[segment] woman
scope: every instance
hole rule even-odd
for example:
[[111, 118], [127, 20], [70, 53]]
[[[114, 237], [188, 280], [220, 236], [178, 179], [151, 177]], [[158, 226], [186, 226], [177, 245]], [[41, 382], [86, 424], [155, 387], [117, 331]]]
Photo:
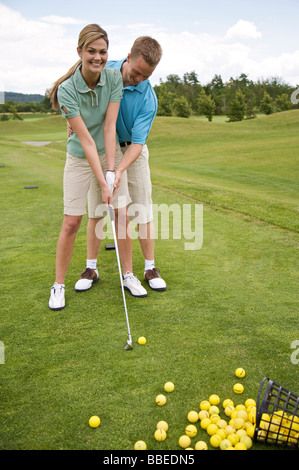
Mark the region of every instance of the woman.
[[[79, 36], [77, 51], [80, 59], [68, 72], [55, 83], [50, 93], [53, 109], [60, 109], [62, 114], [68, 121], [74, 132], [68, 139], [66, 162], [64, 173], [64, 218], [57, 246], [56, 257], [56, 278], [50, 292], [49, 307], [53, 310], [60, 310], [65, 307], [65, 289], [64, 280], [72, 255], [76, 236], [81, 223], [82, 217], [86, 212], [87, 195], [92, 180], [96, 180], [99, 186], [103, 204], [113, 204], [115, 208], [125, 207], [129, 201], [126, 177], [112, 199], [114, 176], [114, 169], [120, 159], [115, 157], [116, 147], [116, 121], [123, 90], [122, 78], [119, 71], [105, 67], [108, 57], [108, 47], [109, 43], [107, 34], [99, 25], [90, 24], [83, 29]], [[95, 217], [96, 208], [91, 198], [88, 203], [90, 217]], [[96, 271], [90, 270], [92, 282], [96, 282], [99, 278]]]

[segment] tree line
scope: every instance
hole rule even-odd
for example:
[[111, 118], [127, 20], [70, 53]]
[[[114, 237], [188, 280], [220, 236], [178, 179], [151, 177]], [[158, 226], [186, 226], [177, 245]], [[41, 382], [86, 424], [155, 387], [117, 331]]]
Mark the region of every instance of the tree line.
[[40, 102], [18, 102], [9, 100], [2, 104], [0, 104], [0, 121], [6, 121], [11, 118], [15, 120], [21, 120], [23, 119], [21, 115], [23, 113], [43, 113], [54, 112], [52, 108], [50, 100], [46, 94]]
[[[215, 75], [211, 81], [205, 85], [201, 84], [195, 71], [184, 74], [182, 78], [175, 74], [168, 75], [164, 83], [160, 78], [160, 84], [153, 86], [158, 98], [158, 116], [175, 116], [187, 118], [193, 115], [204, 115], [210, 122], [215, 115], [226, 115], [229, 121], [240, 121], [244, 119], [252, 119], [259, 113], [268, 114], [298, 108], [298, 104], [293, 104], [291, 100], [292, 93], [297, 89], [299, 94], [299, 85], [295, 88], [283, 82], [283, 80], [276, 77], [270, 79], [254, 81], [250, 80], [245, 73], [236, 78], [231, 78], [225, 83], [220, 75]], [[45, 95], [40, 102], [19, 102], [7, 101], [0, 105], [1, 120], [8, 120], [10, 115], [14, 119], [22, 119], [20, 113], [32, 112], [37, 113], [43, 113], [54, 112], [48, 94], [49, 90], [46, 90]]]
[[236, 78], [231, 78], [225, 83], [220, 75], [215, 75], [211, 81], [205, 85], [200, 84], [196, 71], [185, 73], [182, 78], [174, 74], [166, 76], [166, 81], [160, 80], [160, 84], [154, 87], [158, 100], [158, 116], [176, 116], [188, 118], [192, 115], [204, 115], [211, 122], [214, 115], [228, 115], [228, 121], [240, 121], [244, 119], [252, 119], [259, 113], [268, 114], [298, 108], [298, 104], [292, 104], [291, 95], [296, 89], [276, 77], [270, 79], [254, 81], [250, 80], [245, 73]]

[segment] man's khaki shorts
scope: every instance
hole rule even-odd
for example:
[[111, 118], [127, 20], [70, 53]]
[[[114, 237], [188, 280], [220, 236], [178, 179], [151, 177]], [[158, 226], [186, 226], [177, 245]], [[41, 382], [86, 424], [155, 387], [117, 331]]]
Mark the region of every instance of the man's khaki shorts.
[[[130, 220], [133, 220], [137, 223], [145, 224], [153, 220], [152, 201], [152, 187], [149, 164], [149, 153], [147, 145], [144, 145], [141, 153], [137, 160], [127, 168], [127, 174], [128, 188], [131, 201], [128, 207], [128, 215]], [[129, 147], [127, 144], [125, 147], [120, 147], [123, 155]]]
[[[64, 197], [64, 215], [82, 216], [86, 214], [86, 207], [88, 202], [88, 217], [93, 218], [99, 217], [100, 212], [96, 208], [102, 204], [101, 188], [87, 160], [87, 159], [75, 157], [67, 153], [63, 179]], [[113, 204], [115, 209], [119, 209], [127, 206], [131, 200], [128, 191], [127, 176], [125, 171], [122, 176], [121, 183], [113, 198]], [[99, 156], [104, 176], [106, 172], [106, 158], [104, 153]], [[115, 169], [123, 155], [117, 145], [115, 160]]]

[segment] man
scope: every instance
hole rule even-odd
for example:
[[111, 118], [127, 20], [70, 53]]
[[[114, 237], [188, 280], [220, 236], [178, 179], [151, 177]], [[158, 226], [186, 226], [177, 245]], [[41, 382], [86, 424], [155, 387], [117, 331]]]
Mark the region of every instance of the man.
[[[157, 41], [147, 35], [136, 39], [131, 50], [126, 59], [115, 61], [108, 61], [106, 66], [119, 69], [123, 79], [124, 92], [119, 111], [116, 128], [120, 146], [123, 156], [113, 176], [111, 174], [107, 175], [107, 180], [112, 177], [112, 182], [115, 191], [118, 188], [123, 172], [127, 172], [128, 186], [131, 202], [131, 208], [138, 207], [138, 236], [145, 262], [144, 273], [144, 278], [153, 290], [162, 291], [166, 290], [166, 284], [155, 265], [154, 252], [154, 234], [151, 193], [151, 180], [148, 160], [149, 156], [146, 141], [157, 111], [157, 99], [154, 91], [148, 79], [152, 75], [162, 56], [162, 49]], [[99, 219], [89, 218], [87, 232], [87, 268], [82, 274], [75, 287], [77, 291], [87, 290], [98, 280], [97, 263], [97, 257], [100, 247], [101, 241], [95, 232]], [[124, 286], [134, 297], [147, 297], [147, 292], [133, 273], [131, 268], [132, 260], [132, 240], [126, 230], [126, 238], [119, 240], [119, 249], [122, 265], [130, 268], [124, 271]], [[90, 187], [90, 193], [94, 192], [96, 188]], [[119, 218], [128, 216], [120, 213]], [[130, 218], [135, 218], [133, 213]], [[125, 225], [128, 226], [128, 219]]]

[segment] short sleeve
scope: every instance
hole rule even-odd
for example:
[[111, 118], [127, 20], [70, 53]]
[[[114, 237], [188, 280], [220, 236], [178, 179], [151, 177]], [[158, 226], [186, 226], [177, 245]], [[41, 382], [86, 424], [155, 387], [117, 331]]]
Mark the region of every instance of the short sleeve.
[[132, 134], [131, 143], [137, 143], [143, 145], [145, 144], [153, 123], [156, 114], [156, 110], [152, 109], [152, 111], [146, 110], [141, 111], [138, 116], [135, 120], [132, 130]]
[[[61, 112], [63, 117], [67, 118], [71, 118], [76, 117], [80, 115], [79, 105], [77, 97], [75, 90], [71, 90], [62, 83], [58, 88], [58, 92], [57, 97]], [[64, 106], [67, 111], [67, 113], [62, 109]]]
[[112, 102], [120, 102], [123, 96], [123, 81], [122, 76], [119, 70], [115, 69], [111, 69], [114, 73], [114, 77], [113, 84], [110, 95], [110, 97], [109, 101]]

